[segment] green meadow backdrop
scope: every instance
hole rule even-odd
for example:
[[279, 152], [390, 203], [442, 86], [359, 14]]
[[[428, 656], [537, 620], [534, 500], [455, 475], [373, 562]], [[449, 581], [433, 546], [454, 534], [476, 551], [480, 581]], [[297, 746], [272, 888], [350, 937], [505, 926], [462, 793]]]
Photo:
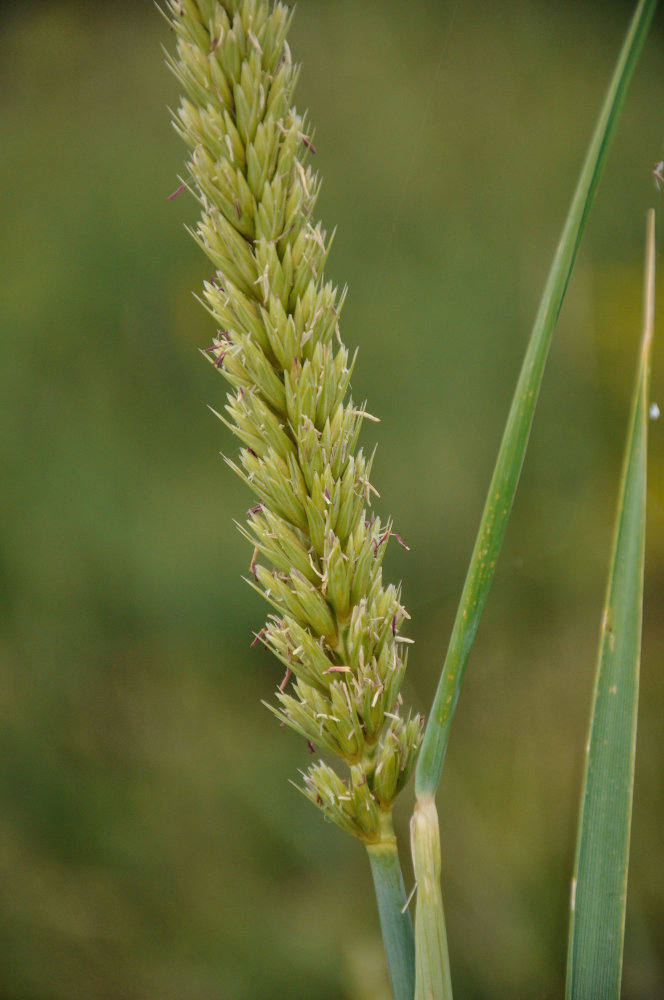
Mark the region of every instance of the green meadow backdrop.
[[[205, 405], [223, 406], [225, 384], [196, 352], [212, 341], [213, 323], [191, 295], [208, 275], [204, 258], [182, 228], [197, 216], [187, 193], [170, 202], [185, 155], [167, 114], [179, 99], [159, 46], [173, 44], [168, 27], [150, 2], [90, 3], [5, 3], [0, 14], [0, 468], [0, 999], [7, 1000], [385, 1000], [389, 996], [369, 872], [362, 847], [325, 823], [289, 783], [308, 760], [308, 749], [261, 706], [282, 678], [277, 663], [250, 642], [267, 609], [245, 583], [251, 553], [232, 525], [253, 501], [218, 456], [238, 447]], [[402, 581], [414, 639], [405, 699], [424, 712], [433, 693], [520, 359], [589, 134], [633, 5], [506, 0], [300, 0], [290, 39], [302, 67], [297, 96], [315, 123], [316, 164], [324, 179], [318, 209], [328, 228], [338, 227], [327, 272], [350, 289], [341, 324], [347, 345], [361, 345], [352, 390], [382, 422], [364, 429], [366, 447], [379, 443], [373, 474], [381, 516], [390, 514], [411, 551], [392, 545], [385, 573]], [[440, 794], [444, 883], [453, 979], [464, 1000], [549, 1000], [561, 996], [578, 791], [623, 439], [641, 317], [642, 255], [646, 208], [664, 205], [650, 171], [664, 156], [664, 18], [659, 13], [627, 103], [556, 335], [512, 521], [459, 706]], [[624, 978], [624, 1000], [664, 997], [664, 788], [664, 421], [652, 422], [642, 689]], [[664, 407], [664, 309], [660, 308], [652, 395]], [[406, 791], [399, 815], [405, 854], [411, 794]]]

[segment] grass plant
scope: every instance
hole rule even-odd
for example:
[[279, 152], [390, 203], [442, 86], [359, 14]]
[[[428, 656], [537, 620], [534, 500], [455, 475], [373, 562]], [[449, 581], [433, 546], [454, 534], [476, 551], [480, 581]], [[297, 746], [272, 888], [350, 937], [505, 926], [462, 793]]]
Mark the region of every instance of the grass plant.
[[[440, 838], [435, 799], [461, 683], [491, 584], [519, 478], [549, 348], [582, 235], [624, 99], [654, 13], [656, 0], [641, 0], [634, 14], [584, 163], [531, 335], [497, 460], [436, 696], [428, 717], [404, 709], [401, 693], [409, 640], [401, 631], [408, 619], [399, 586], [383, 582], [382, 565], [388, 543], [401, 537], [373, 511], [372, 458], [357, 444], [363, 422], [376, 419], [349, 395], [354, 358], [342, 342], [339, 319], [345, 296], [323, 274], [331, 243], [314, 213], [320, 183], [311, 165], [315, 150], [308, 121], [292, 104], [297, 72], [286, 38], [292, 14], [283, 3], [263, 0], [170, 0], [166, 12], [177, 38], [177, 52], [168, 60], [185, 93], [173, 120], [191, 155], [181, 185], [196, 196], [202, 213], [193, 235], [214, 269], [203, 287], [202, 300], [217, 330], [204, 355], [230, 386], [221, 420], [240, 441], [240, 457], [225, 460], [256, 496], [240, 529], [252, 549], [247, 582], [265, 598], [272, 610], [254, 639], [273, 652], [285, 670], [270, 708], [281, 724], [296, 731], [317, 758], [302, 775], [300, 790], [332, 823], [361, 840], [369, 853], [394, 1000], [447, 1000], [452, 994], [440, 879]], [[570, 937], [568, 997], [618, 997], [624, 914], [642, 594], [647, 392], [652, 331], [653, 237], [649, 242], [647, 316], [632, 416], [600, 658], [600, 666], [577, 861], [575, 906]], [[417, 800], [410, 828], [418, 908], [413, 932], [392, 821], [393, 804], [414, 770]], [[621, 843], [619, 897], [610, 932], [610, 956], [586, 942], [607, 894], [614, 898], [612, 845]], [[632, 678], [622, 724], [601, 712], [607, 694]], [[604, 819], [616, 812], [611, 774], [621, 771], [619, 828], [592, 817], [596, 795], [604, 804]], [[605, 984], [588, 959], [588, 948], [600, 954], [599, 965], [615, 970]], [[609, 764], [593, 766], [609, 745]], [[598, 857], [611, 861], [598, 873], [593, 861]]]

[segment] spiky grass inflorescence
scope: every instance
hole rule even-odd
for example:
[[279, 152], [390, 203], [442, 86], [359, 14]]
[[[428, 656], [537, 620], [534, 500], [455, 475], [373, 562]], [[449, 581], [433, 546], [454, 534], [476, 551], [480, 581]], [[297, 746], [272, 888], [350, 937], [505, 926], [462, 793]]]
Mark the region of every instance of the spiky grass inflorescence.
[[345, 780], [321, 760], [304, 773], [303, 791], [333, 822], [370, 844], [378, 840], [394, 800], [412, 770], [421, 738], [422, 718], [402, 715], [400, 689], [406, 664], [405, 640], [398, 630], [406, 615], [397, 586], [383, 586], [381, 566], [392, 527], [368, 512], [373, 488], [369, 481], [371, 462], [356, 445], [366, 411], [348, 396], [352, 362], [340, 338], [338, 320], [344, 296], [322, 274], [329, 248], [324, 229], [312, 216], [320, 183], [306, 160], [313, 150], [305, 120], [291, 104], [297, 74], [286, 39], [291, 13], [282, 3], [265, 0], [168, 0], [168, 15], [177, 37], [177, 56], [168, 60], [185, 93], [173, 122], [190, 151], [188, 184], [202, 205], [194, 237], [214, 265], [214, 276], [204, 284], [203, 300], [219, 329], [206, 355], [232, 386], [221, 419], [242, 442], [239, 463], [228, 463], [259, 497], [240, 530], [254, 547], [250, 582], [274, 608], [258, 637], [285, 664], [286, 676], [276, 693], [275, 715], [311, 743], [341, 758], [350, 770]]

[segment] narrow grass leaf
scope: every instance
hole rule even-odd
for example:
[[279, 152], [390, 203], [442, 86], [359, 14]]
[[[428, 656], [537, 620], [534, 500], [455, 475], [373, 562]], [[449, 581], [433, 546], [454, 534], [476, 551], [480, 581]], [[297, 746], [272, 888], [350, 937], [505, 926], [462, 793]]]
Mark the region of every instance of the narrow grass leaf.
[[645, 526], [648, 395], [654, 311], [654, 212], [650, 211], [648, 221], [644, 326], [624, 457], [609, 579], [601, 626], [600, 643], [581, 802], [575, 867], [572, 885], [566, 992], [567, 1000], [618, 1000], [620, 990], [634, 774], [642, 615]]
[[440, 680], [428, 722], [416, 770], [417, 795], [434, 792], [439, 783], [449, 736], [449, 728], [459, 694], [460, 686], [492, 580], [519, 478], [550, 342], [561, 307], [582, 234], [626, 94], [658, 0], [640, 0], [619, 57], [581, 172], [542, 298], [522, 367], [489, 489]]

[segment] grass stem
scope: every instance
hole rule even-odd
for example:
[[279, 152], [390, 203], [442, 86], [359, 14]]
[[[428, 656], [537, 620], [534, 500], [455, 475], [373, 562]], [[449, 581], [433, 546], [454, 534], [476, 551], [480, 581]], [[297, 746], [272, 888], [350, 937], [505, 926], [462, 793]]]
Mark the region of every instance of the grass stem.
[[396, 841], [390, 816], [385, 816], [384, 838], [376, 843], [366, 845], [376, 894], [381, 928], [394, 1000], [413, 1000], [415, 976], [414, 939], [412, 920], [409, 912]]

